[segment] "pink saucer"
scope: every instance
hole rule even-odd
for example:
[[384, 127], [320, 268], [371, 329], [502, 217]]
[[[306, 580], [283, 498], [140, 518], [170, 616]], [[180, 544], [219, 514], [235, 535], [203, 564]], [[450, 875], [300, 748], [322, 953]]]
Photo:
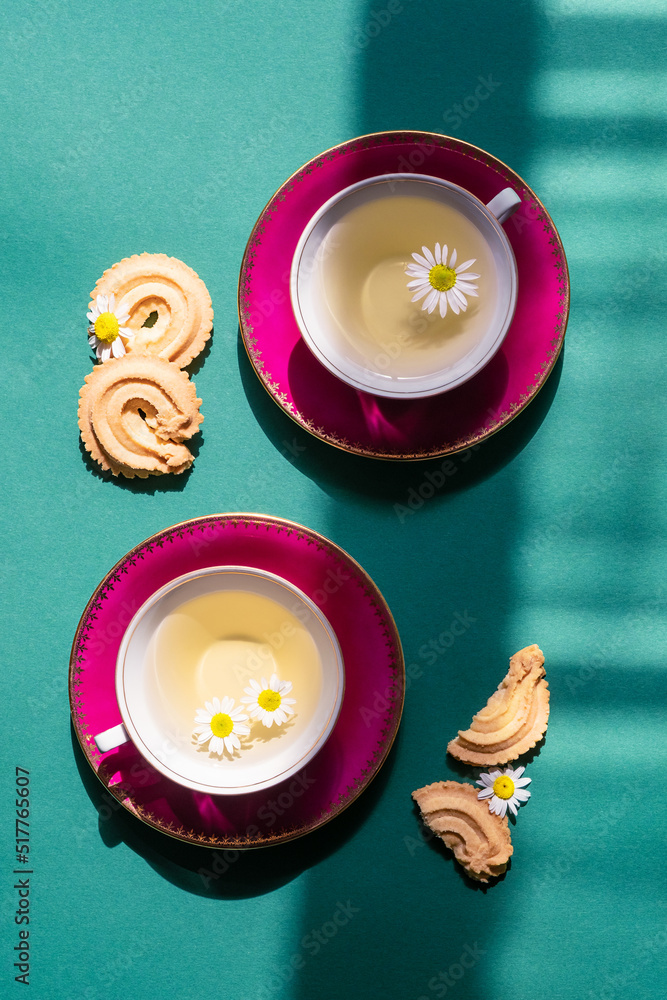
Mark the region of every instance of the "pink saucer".
[[[147, 824], [175, 838], [204, 846], [255, 847], [287, 841], [314, 830], [336, 816], [362, 793], [382, 765], [396, 736], [402, 710], [405, 678], [403, 655], [396, 627], [386, 603], [372, 580], [346, 552], [314, 531], [282, 519], [252, 514], [220, 514], [191, 520], [162, 531], [138, 545], [109, 572], [90, 599], [76, 631], [70, 661], [70, 704], [76, 734], [85, 756], [102, 783], [126, 809]], [[150, 766], [131, 742], [101, 756], [92, 736], [121, 722], [114, 682], [116, 658], [125, 628], [144, 600], [170, 580], [198, 568], [216, 565], [250, 565], [278, 574], [302, 589], [324, 612], [339, 640], [345, 665], [346, 687], [342, 708], [334, 732], [318, 755], [297, 775], [268, 791], [229, 797], [194, 792], [170, 781]]]
[[[335, 147], [303, 166], [279, 189], [263, 211], [250, 236], [241, 267], [238, 292], [240, 325], [245, 348], [261, 381], [279, 406], [308, 432], [337, 447], [356, 454], [387, 459], [425, 459], [448, 455], [479, 443], [513, 419], [539, 391], [554, 366], [563, 342], [569, 310], [569, 279], [564, 251], [554, 224], [538, 198], [517, 174], [487, 152], [459, 140], [427, 132], [386, 132], [361, 137]], [[304, 345], [290, 304], [289, 283], [291, 262], [300, 235], [313, 214], [335, 193], [363, 178], [400, 171], [434, 175], [456, 183], [486, 202], [509, 185], [521, 196], [523, 204], [504, 227], [516, 256], [519, 272], [519, 288], [516, 314], [502, 347], [489, 364], [471, 380], [450, 392], [424, 399], [406, 400], [386, 399], [355, 390], [328, 372]]]

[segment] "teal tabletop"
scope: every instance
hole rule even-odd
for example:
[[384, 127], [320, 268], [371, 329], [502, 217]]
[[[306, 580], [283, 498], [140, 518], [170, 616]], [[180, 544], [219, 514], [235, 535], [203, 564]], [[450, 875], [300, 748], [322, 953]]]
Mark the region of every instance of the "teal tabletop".
[[[431, 0], [254, 0], [134, 1], [16, 0], [2, 9], [0, 178], [3, 384], [2, 705], [0, 800], [3, 837], [0, 994], [13, 998], [28, 983], [38, 1000], [155, 1000], [159, 997], [305, 1000], [309, 997], [489, 1000], [661, 1000], [667, 961], [664, 757], [667, 683], [664, 267], [667, 11], [658, 0], [529, 0], [444, 4]], [[111, 799], [88, 765], [71, 724], [68, 691], [69, 651], [85, 606], [105, 574], [143, 539], [189, 518], [243, 510], [293, 520], [329, 538], [362, 566], [383, 594], [400, 634], [408, 675], [402, 724], [385, 764], [367, 790], [332, 822], [294, 842], [243, 853], [191, 846], [150, 828]], [[523, 178], [550, 213], [566, 251], [571, 285], [570, 318], [562, 352], [543, 389], [515, 419], [488, 440], [454, 456], [447, 476], [436, 475], [442, 460], [387, 462], [338, 450], [300, 427], [270, 398], [250, 363], [238, 331], [237, 284], [246, 243], [262, 208], [285, 180], [310, 158], [356, 136], [392, 129], [422, 130], [458, 138], [488, 151]], [[210, 346], [190, 370], [205, 417], [193, 467], [184, 474], [129, 480], [104, 474], [85, 455], [77, 424], [78, 392], [93, 364], [86, 337], [88, 293], [111, 264], [144, 251], [177, 257], [201, 275], [216, 313]], [[445, 847], [423, 828], [410, 792], [433, 781], [473, 779], [446, 749], [501, 681], [512, 653], [535, 642], [544, 651], [552, 704], [548, 733], [527, 764], [532, 795], [510, 826], [514, 851], [507, 875], [487, 886], [470, 881]]]

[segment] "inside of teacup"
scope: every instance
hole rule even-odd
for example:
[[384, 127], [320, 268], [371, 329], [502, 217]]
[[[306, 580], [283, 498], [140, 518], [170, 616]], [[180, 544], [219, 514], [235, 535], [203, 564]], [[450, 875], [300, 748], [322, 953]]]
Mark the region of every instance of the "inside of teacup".
[[[297, 300], [304, 338], [334, 372], [367, 386], [407, 392], [454, 383], [489, 354], [494, 331], [502, 330], [513, 305], [515, 270], [507, 241], [481, 204], [456, 187], [416, 179], [391, 176], [354, 188], [319, 215], [302, 247], [298, 265]], [[433, 285], [415, 301], [419, 289], [414, 265], [428, 275], [434, 271], [443, 292], [445, 316], [439, 302], [429, 300]], [[456, 296], [448, 289], [464, 274], [463, 293]], [[412, 255], [416, 253], [428, 267], [421, 266]]]
[[339, 652], [330, 628], [317, 608], [278, 578], [239, 570], [191, 578], [166, 593], [141, 616], [128, 641], [124, 657], [119, 696], [125, 722], [140, 750], [171, 778], [213, 791], [248, 790], [281, 780], [280, 775], [294, 771], [321, 741], [340, 703], [342, 679], [335, 663]]

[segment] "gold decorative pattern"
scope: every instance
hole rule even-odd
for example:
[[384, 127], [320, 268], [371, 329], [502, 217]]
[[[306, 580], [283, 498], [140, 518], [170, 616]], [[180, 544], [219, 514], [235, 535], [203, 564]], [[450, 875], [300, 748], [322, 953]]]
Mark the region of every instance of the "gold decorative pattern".
[[[238, 285], [238, 314], [243, 343], [251, 363], [268, 393], [295, 422], [310, 434], [341, 450], [363, 456], [382, 459], [415, 461], [444, 457], [467, 449], [487, 439], [516, 417], [539, 392], [554, 367], [562, 347], [569, 313], [569, 274], [562, 242], [546, 208], [523, 180], [505, 164], [480, 148], [451, 137], [429, 132], [392, 131], [368, 134], [333, 147], [300, 168], [284, 183], [267, 203], [250, 235], [243, 258]], [[358, 150], [386, 144], [407, 142], [452, 149], [495, 170], [508, 184], [518, 190], [524, 202], [530, 206], [532, 214], [548, 233], [557, 275], [559, 304], [551, 345], [545, 360], [519, 397], [519, 403], [513, 403], [494, 418], [489, 418], [475, 431], [455, 441], [446, 440], [433, 448], [411, 451], [378, 451], [340, 437], [335, 432], [315, 425], [295, 408], [284, 389], [267, 370], [250, 321], [251, 282], [257, 246], [261, 245], [261, 236], [279, 205], [298, 183], [324, 163]]]
[[[213, 515], [182, 522], [153, 536], [136, 546], [110, 570], [95, 591], [81, 617], [73, 642], [70, 658], [69, 685], [70, 708], [76, 735], [84, 756], [105, 788], [130, 813], [146, 824], [175, 839], [206, 847], [254, 848], [290, 841], [316, 829], [344, 811], [368, 785], [384, 762], [394, 742], [402, 713], [405, 685], [404, 659], [396, 625], [382, 594], [362, 567], [346, 552], [317, 532], [285, 519], [250, 513], [230, 513]], [[87, 640], [104, 602], [124, 574], [148, 553], [188, 534], [209, 532], [212, 526], [285, 532], [327, 554], [349, 572], [368, 600], [376, 616], [382, 620], [382, 631], [390, 650], [389, 663], [390, 681], [380, 738], [354, 782], [324, 810], [303, 824], [273, 833], [264, 831], [258, 836], [231, 835], [227, 837], [206, 834], [164, 820], [133, 800], [131, 790], [119, 783], [113, 784], [96, 746], [82, 707], [82, 676], [86, 658]]]

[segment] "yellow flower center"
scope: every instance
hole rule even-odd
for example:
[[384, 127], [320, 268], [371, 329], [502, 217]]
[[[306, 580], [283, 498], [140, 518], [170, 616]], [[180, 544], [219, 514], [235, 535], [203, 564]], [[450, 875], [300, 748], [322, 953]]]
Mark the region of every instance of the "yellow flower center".
[[428, 280], [433, 288], [441, 292], [451, 289], [456, 284], [456, 274], [455, 270], [443, 264], [437, 264], [429, 270]]
[[95, 334], [98, 340], [110, 343], [116, 340], [119, 333], [119, 324], [115, 314], [108, 312], [100, 314], [94, 324]]
[[229, 736], [233, 728], [233, 721], [228, 713], [217, 713], [212, 717], [210, 725], [214, 735], [218, 737], [225, 737]]
[[273, 712], [281, 705], [281, 695], [277, 692], [271, 689], [264, 689], [258, 697], [258, 703], [260, 707], [266, 711]]
[[506, 775], [501, 775], [495, 779], [493, 786], [493, 792], [498, 797], [505, 800], [510, 799], [514, 793], [515, 787], [514, 783], [510, 777]]

